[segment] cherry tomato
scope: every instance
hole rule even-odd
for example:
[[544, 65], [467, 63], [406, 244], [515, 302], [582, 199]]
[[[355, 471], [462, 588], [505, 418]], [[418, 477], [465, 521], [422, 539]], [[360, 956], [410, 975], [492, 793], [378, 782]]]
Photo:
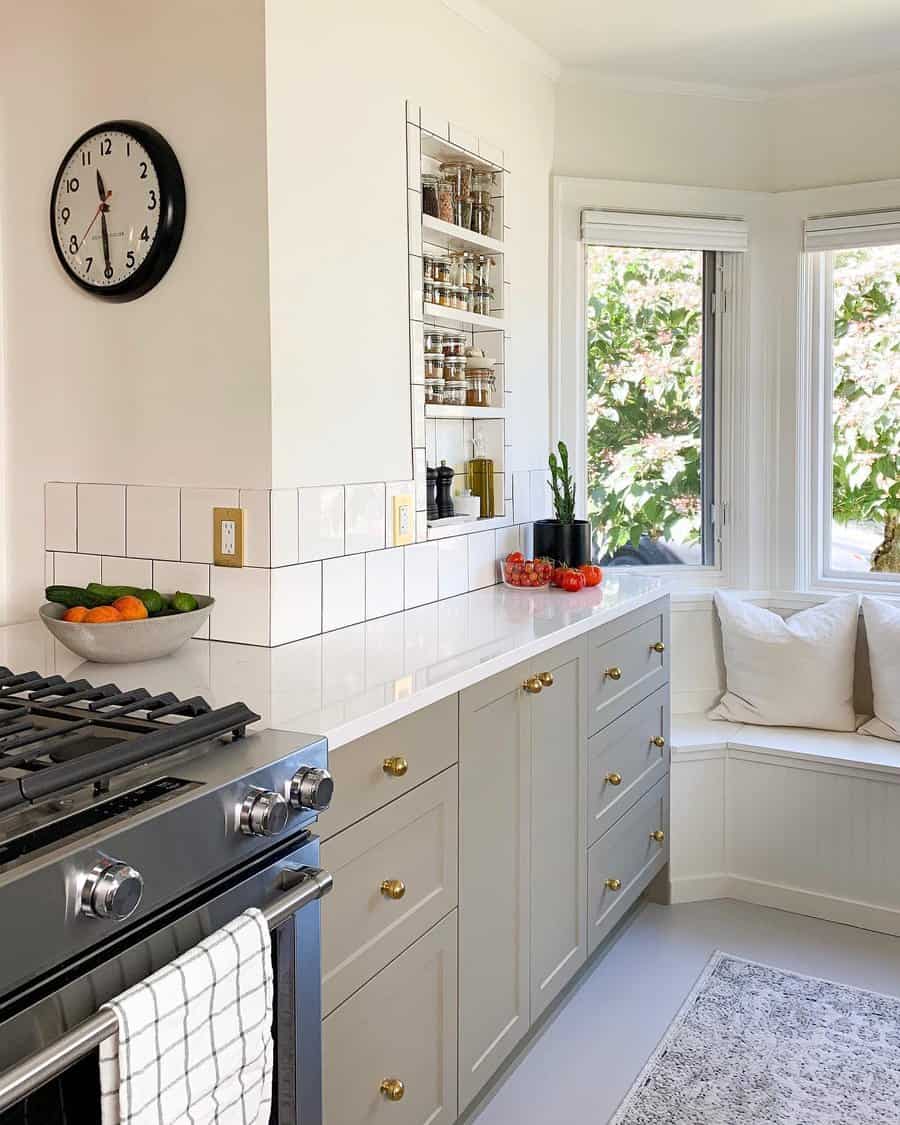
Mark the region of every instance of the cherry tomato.
[[585, 584], [585, 580], [584, 576], [579, 570], [567, 569], [563, 572], [561, 580], [562, 588], [568, 592], [576, 592], [582, 589]]
[[601, 568], [598, 566], [590, 564], [584, 564], [577, 569], [584, 575], [586, 587], [594, 587], [600, 584], [603, 576]]
[[525, 560], [522, 552], [516, 551], [508, 554], [505, 561], [510, 564], [519, 563], [523, 563]]

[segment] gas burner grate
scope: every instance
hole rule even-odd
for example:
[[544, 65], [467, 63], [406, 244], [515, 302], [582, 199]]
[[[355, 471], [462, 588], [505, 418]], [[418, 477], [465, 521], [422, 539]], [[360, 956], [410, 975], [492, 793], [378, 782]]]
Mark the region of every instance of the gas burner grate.
[[[170, 692], [154, 695], [142, 687], [124, 692], [113, 682], [96, 687], [83, 679], [67, 681], [61, 675], [43, 676], [35, 671], [18, 674], [0, 666], [0, 772], [21, 774], [0, 783], [0, 812], [31, 801], [46, 798], [74, 786], [102, 780], [115, 773], [215, 737], [243, 738], [248, 725], [260, 718], [242, 702], [214, 709], [199, 695], [183, 700]], [[88, 735], [101, 745], [67, 758], [67, 753]]]

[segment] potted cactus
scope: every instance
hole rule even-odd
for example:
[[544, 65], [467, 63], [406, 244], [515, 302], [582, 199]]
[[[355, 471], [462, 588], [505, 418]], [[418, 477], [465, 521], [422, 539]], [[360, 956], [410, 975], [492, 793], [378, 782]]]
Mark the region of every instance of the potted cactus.
[[575, 485], [569, 469], [568, 449], [561, 440], [558, 444], [559, 457], [552, 451], [549, 457], [550, 482], [549, 486], [552, 493], [556, 518], [534, 521], [534, 557], [548, 557], [560, 564], [576, 567], [591, 562], [591, 538], [589, 521], [575, 519]]

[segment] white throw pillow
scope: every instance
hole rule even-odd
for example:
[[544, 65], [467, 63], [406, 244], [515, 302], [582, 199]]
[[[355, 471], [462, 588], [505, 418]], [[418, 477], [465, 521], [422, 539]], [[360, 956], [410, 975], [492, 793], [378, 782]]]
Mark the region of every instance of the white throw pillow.
[[776, 613], [717, 590], [714, 598], [722, 627], [727, 689], [720, 702], [711, 714], [712, 718], [765, 725], [808, 727], [853, 732], [856, 728], [853, 695], [859, 600], [857, 595], [842, 596], [800, 612], [785, 620]]
[[889, 740], [900, 741], [900, 608], [896, 608], [883, 601], [866, 596], [862, 599], [872, 679], [874, 709], [875, 717], [861, 727], [861, 732]]

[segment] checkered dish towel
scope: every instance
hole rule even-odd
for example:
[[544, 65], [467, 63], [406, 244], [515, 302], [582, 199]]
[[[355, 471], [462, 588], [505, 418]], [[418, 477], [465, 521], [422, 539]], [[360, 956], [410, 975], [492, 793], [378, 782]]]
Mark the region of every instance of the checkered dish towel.
[[274, 1050], [272, 1034], [273, 1008], [273, 980], [269, 930], [260, 910], [250, 909], [154, 974], [105, 1005], [115, 1012], [120, 1027], [100, 1045], [102, 1125], [267, 1125], [270, 1115]]

